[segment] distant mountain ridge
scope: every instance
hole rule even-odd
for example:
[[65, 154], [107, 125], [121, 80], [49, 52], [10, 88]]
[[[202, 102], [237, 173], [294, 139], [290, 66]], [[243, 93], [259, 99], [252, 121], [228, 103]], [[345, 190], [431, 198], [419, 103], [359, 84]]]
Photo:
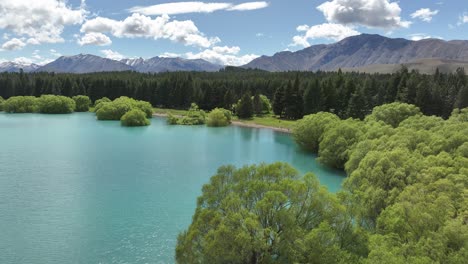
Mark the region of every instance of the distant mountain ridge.
[[31, 64], [22, 63], [14, 62], [2, 62], [4, 63], [0, 63], [0, 72], [20, 72], [21, 68], [24, 72], [31, 72], [36, 70], [42, 66], [33, 63]]
[[[462, 40], [445, 41], [438, 39], [426, 39], [418, 41], [413, 41], [401, 38], [388, 38], [380, 35], [362, 34], [357, 36], [348, 37], [336, 43], [315, 45], [295, 52], [285, 51], [277, 53], [272, 56], [262, 56], [253, 60], [249, 63], [239, 67], [246, 69], [256, 69], [275, 72], [282, 71], [334, 71], [340, 68], [347, 71], [356, 71], [373, 73], [377, 72], [384, 73], [393, 72], [403, 64], [412, 69], [418, 70], [423, 73], [433, 73], [437, 67], [444, 72], [452, 72], [458, 67], [463, 67], [468, 64], [468, 40]], [[194, 60], [179, 58], [155, 57], [149, 59], [137, 58], [114, 60], [88, 54], [80, 54], [73, 56], [63, 56], [54, 61], [43, 66], [32, 64], [24, 64], [12, 62], [5, 62], [0, 64], [0, 72], [19, 72], [21, 68], [26, 72], [86, 73], [98, 72], [127, 71], [134, 71], [146, 73], [151, 73], [181, 71], [200, 71], [213, 72], [218, 71], [228, 65], [217, 65], [201, 59]]]
[[212, 72], [220, 70], [223, 66], [214, 64], [204, 60], [200, 59], [191, 60], [187, 59], [179, 58], [157, 57], [154, 57], [146, 60], [142, 58], [134, 59], [124, 59], [120, 61], [132, 67], [139, 72], [151, 72], [149, 73], [172, 71], [203, 71]]
[[119, 61], [88, 54], [81, 54], [73, 56], [63, 56], [52, 62], [34, 70], [38, 72], [75, 73], [109, 72], [130, 71], [134, 71], [148, 73], [153, 73], [171, 71], [217, 71], [223, 67], [223, 66], [213, 64], [200, 59], [195, 60], [191, 60], [179, 58], [170, 58], [156, 57], [148, 59], [139, 58], [135, 59], [123, 59]]
[[447, 41], [436, 39], [428, 39], [415, 41], [399, 38], [394, 39], [385, 37], [379, 35], [363, 34], [356, 36], [348, 37], [336, 43], [325, 45], [316, 45], [294, 52], [285, 51], [277, 53], [272, 56], [262, 56], [241, 67], [244, 68], [255, 68], [270, 71], [291, 71], [295, 70], [304, 71], [331, 70], [336, 70], [340, 68], [345, 68], [349, 69], [372, 65], [401, 64], [423, 59], [438, 59], [447, 60], [468, 61], [468, 41], [461, 40]]

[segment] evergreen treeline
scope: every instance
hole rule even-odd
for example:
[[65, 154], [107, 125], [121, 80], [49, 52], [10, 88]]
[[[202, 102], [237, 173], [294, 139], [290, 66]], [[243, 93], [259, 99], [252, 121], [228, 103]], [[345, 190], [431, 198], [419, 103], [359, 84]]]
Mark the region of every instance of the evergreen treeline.
[[293, 72], [273, 73], [254, 70], [241, 71], [231, 68], [215, 73], [193, 72], [181, 72], [150, 74], [131, 72], [98, 73], [80, 75], [74, 74], [32, 73], [0, 73], [0, 96], [6, 99], [12, 96], [23, 95], [39, 96], [43, 94], [51, 94], [68, 96], [87, 95], [94, 101], [103, 97], [107, 97], [113, 100], [121, 96], [126, 96], [150, 102], [155, 106], [167, 108], [187, 109], [193, 101], [202, 109], [209, 110], [219, 107], [230, 109], [245, 94], [264, 94], [273, 102], [273, 109], [276, 114], [289, 119], [298, 119], [305, 115], [322, 111], [335, 113], [342, 118], [354, 117], [363, 118], [376, 106], [397, 101], [417, 105], [426, 115], [436, 115], [447, 118], [454, 108], [463, 108], [468, 106], [468, 85], [464, 70], [460, 69], [454, 74], [444, 74], [437, 72], [433, 75], [424, 75], [404, 68], [394, 74], [368, 74], [333, 72]]

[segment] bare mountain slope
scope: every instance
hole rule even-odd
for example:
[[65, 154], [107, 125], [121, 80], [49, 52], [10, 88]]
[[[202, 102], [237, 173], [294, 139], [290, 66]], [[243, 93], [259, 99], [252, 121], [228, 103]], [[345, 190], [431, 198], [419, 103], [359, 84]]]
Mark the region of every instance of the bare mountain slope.
[[299, 70], [304, 71], [327, 70], [335, 70], [339, 68], [352, 68], [378, 64], [401, 64], [410, 62], [419, 59], [427, 59], [434, 58], [448, 60], [468, 61], [468, 41], [445, 41], [437, 39], [429, 39], [417, 41], [413, 41], [399, 38], [395, 39], [385, 37], [378, 35], [361, 34], [363, 35], [350, 37], [336, 43], [327, 45], [317, 45], [295, 52], [280, 52], [270, 57], [266, 56], [262, 56], [243, 66], [245, 68], [256, 68], [271, 71], [280, 71]]

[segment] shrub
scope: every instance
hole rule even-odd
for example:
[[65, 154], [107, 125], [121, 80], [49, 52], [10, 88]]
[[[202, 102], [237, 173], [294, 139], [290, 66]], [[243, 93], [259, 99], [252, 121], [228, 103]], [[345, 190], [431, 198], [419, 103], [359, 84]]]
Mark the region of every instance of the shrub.
[[124, 126], [132, 126], [130, 127], [139, 126], [146, 126], [150, 125], [150, 121], [147, 117], [146, 113], [139, 109], [133, 109], [128, 112], [122, 116], [121, 120], [121, 124]]
[[206, 115], [204, 111], [199, 109], [198, 105], [194, 103], [192, 103], [187, 115], [180, 118], [170, 115], [168, 117], [167, 123], [171, 125], [201, 125], [205, 124]]
[[119, 120], [128, 112], [134, 109], [139, 109], [144, 113], [147, 118], [151, 118], [152, 114], [152, 109], [151, 105], [147, 102], [134, 100], [134, 99], [126, 97], [120, 97], [111, 102], [102, 101], [97, 105], [95, 110], [98, 120]]
[[227, 126], [230, 124], [231, 120], [231, 112], [228, 110], [220, 108], [215, 108], [215, 109], [211, 111], [208, 115], [206, 122], [207, 125], [213, 127], [218, 127]]
[[95, 106], [94, 111], [95, 112], [96, 112], [106, 103], [112, 102], [109, 98], [105, 97], [102, 98], [97, 100], [96, 99], [94, 106]]
[[3, 105], [5, 101], [3, 97], [0, 96], [0, 112], [3, 111]]
[[74, 112], [76, 105], [74, 100], [68, 97], [55, 95], [43, 95], [37, 99], [38, 112], [48, 114], [61, 114], [70, 113]]
[[91, 104], [91, 101], [89, 97], [87, 96], [82, 95], [78, 95], [71, 98], [75, 101], [76, 107], [75, 111], [78, 112], [88, 112]]
[[168, 114], [167, 119], [167, 124], [172, 125], [177, 125], [179, 120], [180, 119], [175, 116], [171, 114]]
[[96, 100], [94, 104], [95, 108], [98, 104], [105, 102], [112, 102], [112, 100], [111, 100], [107, 97], [103, 97], [103, 98]]
[[32, 96], [14, 96], [16, 97], [11, 97], [3, 103], [3, 107], [5, 112], [12, 113], [32, 113], [37, 111], [37, 98]]

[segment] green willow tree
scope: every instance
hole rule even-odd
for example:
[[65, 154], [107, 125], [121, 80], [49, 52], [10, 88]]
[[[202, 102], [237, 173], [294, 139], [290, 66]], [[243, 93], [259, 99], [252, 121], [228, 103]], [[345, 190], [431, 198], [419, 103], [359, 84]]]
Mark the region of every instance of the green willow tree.
[[351, 227], [352, 219], [348, 217], [337, 199], [321, 186], [315, 176], [310, 173], [301, 177], [298, 172], [285, 163], [275, 163], [270, 165], [264, 164], [237, 169], [232, 166], [221, 167], [209, 183], [203, 187], [203, 192], [197, 203], [197, 208], [189, 229], [179, 234], [176, 251], [176, 262], [181, 263], [328, 263], [345, 263], [356, 262], [360, 257], [356, 252], [361, 240], [359, 234], [354, 232]]

